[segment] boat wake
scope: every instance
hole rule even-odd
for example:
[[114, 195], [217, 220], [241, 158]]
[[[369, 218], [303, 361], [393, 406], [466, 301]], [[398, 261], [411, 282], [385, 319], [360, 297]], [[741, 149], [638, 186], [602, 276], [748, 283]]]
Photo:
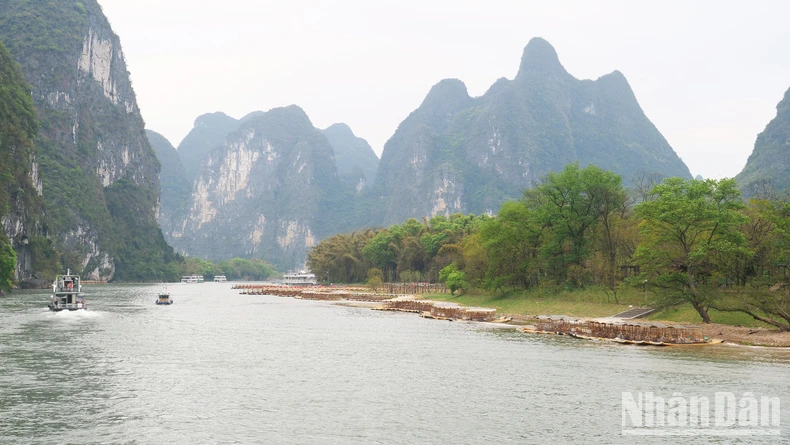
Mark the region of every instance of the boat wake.
[[47, 310], [46, 316], [51, 319], [68, 321], [88, 319], [92, 319], [102, 317], [101, 312], [89, 310], [63, 311], [58, 312], [54, 312]]

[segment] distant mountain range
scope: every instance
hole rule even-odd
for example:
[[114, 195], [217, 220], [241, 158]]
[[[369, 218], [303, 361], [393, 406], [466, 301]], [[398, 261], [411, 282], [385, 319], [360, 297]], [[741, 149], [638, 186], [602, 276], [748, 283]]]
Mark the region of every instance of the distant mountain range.
[[[444, 79], [433, 87], [421, 105], [403, 121], [385, 146], [380, 163], [367, 142], [355, 136], [346, 124], [335, 124], [322, 131], [315, 129], [303, 111], [296, 106], [252, 113], [238, 120], [218, 112], [197, 117], [194, 128], [177, 147], [186, 180], [191, 186], [188, 200], [178, 192], [182, 180], [175, 181], [167, 175], [179, 176], [177, 162], [162, 160], [162, 205], [160, 221], [167, 240], [181, 252], [217, 259], [235, 256], [260, 256], [285, 268], [303, 262], [306, 250], [325, 236], [369, 226], [387, 225], [411, 218], [456, 213], [496, 213], [504, 200], [520, 198], [524, 190], [549, 172], [561, 170], [568, 163], [594, 164], [621, 174], [627, 184], [637, 174], [644, 173], [691, 178], [689, 170], [642, 111], [624, 76], [618, 70], [594, 81], [574, 79], [562, 66], [552, 46], [543, 39], [535, 38], [525, 48], [518, 74], [513, 80], [500, 79], [481, 97], [471, 98], [461, 80]], [[159, 147], [158, 137], [152, 136], [151, 145]], [[181, 195], [182, 202], [170, 199]]]

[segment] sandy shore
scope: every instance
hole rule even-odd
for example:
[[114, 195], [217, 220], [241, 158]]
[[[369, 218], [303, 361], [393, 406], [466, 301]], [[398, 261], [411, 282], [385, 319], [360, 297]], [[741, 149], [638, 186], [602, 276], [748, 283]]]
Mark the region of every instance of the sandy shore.
[[786, 347], [790, 347], [790, 332], [783, 332], [774, 329], [756, 328], [741, 327], [717, 324], [701, 325], [705, 335], [712, 339], [722, 339], [728, 343], [733, 343], [756, 346]]

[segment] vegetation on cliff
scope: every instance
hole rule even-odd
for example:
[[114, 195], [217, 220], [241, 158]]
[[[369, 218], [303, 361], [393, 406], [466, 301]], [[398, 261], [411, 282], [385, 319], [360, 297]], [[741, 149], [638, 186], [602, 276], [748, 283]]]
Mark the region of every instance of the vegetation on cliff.
[[11, 226], [21, 225], [27, 231], [8, 234], [4, 229], [0, 235], [0, 289], [10, 287], [15, 274], [17, 253], [17, 248], [22, 256], [29, 255], [32, 262], [38, 265], [40, 273], [51, 272], [53, 263], [57, 263], [57, 256], [51, 248], [47, 249], [48, 242], [41, 234], [40, 216], [42, 212], [42, 201], [36, 190], [31, 173], [36, 161], [36, 152], [35, 142], [38, 132], [38, 120], [30, 93], [31, 87], [24, 79], [19, 66], [12, 58], [6, 47], [0, 41], [0, 223], [5, 228], [6, 221], [16, 221]]
[[750, 155], [744, 169], [735, 177], [747, 196], [764, 197], [778, 191], [784, 191], [786, 196], [790, 178], [790, 151], [788, 147], [790, 143], [790, 89], [788, 89], [777, 106], [777, 114], [757, 137], [752, 154]]
[[[25, 267], [34, 267], [32, 274], [49, 275], [67, 267], [93, 278], [111, 278], [139, 281], [149, 279], [145, 270], [137, 266], [174, 258], [156, 227], [159, 165], [145, 137], [143, 125], [118, 39], [96, 1], [36, 0], [11, 0], [0, 3], [0, 37], [20, 64], [22, 73], [32, 86], [25, 91], [37, 108], [40, 130], [35, 140], [43, 190], [43, 206], [45, 217], [41, 225], [41, 235], [47, 239], [29, 239], [32, 252], [60, 252], [60, 263], [33, 258]], [[118, 190], [129, 190], [129, 183], [144, 201], [134, 201], [136, 212], [124, 214], [119, 224], [119, 208], [130, 203]], [[152, 240], [144, 245], [128, 241], [143, 233], [150, 235]], [[32, 213], [32, 206], [25, 206], [25, 212]], [[116, 254], [122, 261], [115, 265]]]

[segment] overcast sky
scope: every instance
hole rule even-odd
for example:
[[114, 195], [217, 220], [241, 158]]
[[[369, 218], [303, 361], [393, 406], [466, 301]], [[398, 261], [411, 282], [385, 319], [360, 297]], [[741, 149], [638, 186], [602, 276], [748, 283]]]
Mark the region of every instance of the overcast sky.
[[358, 0], [338, 1], [292, 0], [271, 1], [259, 0], [99, 0], [121, 42], [146, 127], [161, 133], [177, 146], [201, 113], [222, 111], [237, 119], [252, 111], [294, 104], [302, 106], [316, 127], [325, 128], [336, 122], [346, 122], [359, 137], [366, 138], [378, 155], [401, 121], [420, 104], [432, 85], [444, 78], [462, 79], [472, 96], [480, 96], [498, 77], [514, 78], [524, 47], [533, 36], [543, 37], [554, 46], [564, 67], [578, 79], [595, 79], [616, 69], [625, 74], [642, 108], [694, 174], [712, 178], [731, 177], [742, 171], [757, 135], [776, 114], [775, 106], [790, 86], [790, 1], [574, 1]]

